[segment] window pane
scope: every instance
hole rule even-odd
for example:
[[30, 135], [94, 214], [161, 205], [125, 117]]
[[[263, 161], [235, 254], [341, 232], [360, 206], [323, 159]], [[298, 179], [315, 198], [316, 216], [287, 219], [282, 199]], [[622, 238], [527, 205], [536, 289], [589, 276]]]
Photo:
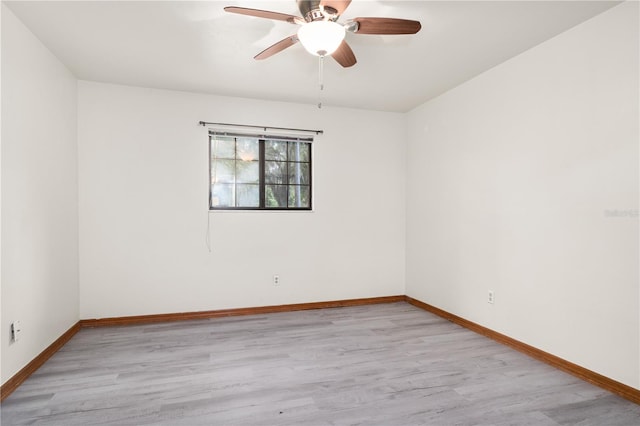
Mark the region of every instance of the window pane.
[[287, 163], [285, 162], [265, 161], [265, 179], [266, 183], [281, 184], [287, 184]]
[[265, 188], [265, 204], [267, 208], [287, 208], [287, 185], [267, 185]]
[[310, 181], [309, 176], [309, 163], [289, 163], [288, 184], [305, 185], [309, 185]]
[[306, 208], [310, 207], [309, 186], [299, 186], [289, 186], [289, 192], [288, 207], [302, 208]]
[[252, 138], [238, 138], [237, 141], [236, 151], [237, 153], [237, 159], [244, 161], [253, 161], [259, 159], [259, 140]]
[[233, 183], [235, 180], [235, 160], [217, 159], [219, 160], [212, 160], [211, 167], [211, 176], [212, 184], [219, 183]]
[[218, 158], [235, 159], [235, 138], [221, 137], [216, 136], [211, 138], [211, 152], [213, 158]]
[[256, 161], [236, 161], [236, 183], [259, 183], [259, 163]]
[[296, 161], [309, 162], [310, 154], [310, 143], [294, 142], [289, 142], [288, 151], [288, 161]]
[[242, 185], [240, 184], [236, 186], [236, 191], [237, 207], [259, 207], [259, 185]]
[[219, 183], [212, 185], [211, 194], [211, 207], [233, 207], [235, 203], [234, 202], [234, 184], [222, 184]]
[[267, 160], [286, 161], [287, 157], [287, 142], [283, 141], [265, 141], [265, 159]]

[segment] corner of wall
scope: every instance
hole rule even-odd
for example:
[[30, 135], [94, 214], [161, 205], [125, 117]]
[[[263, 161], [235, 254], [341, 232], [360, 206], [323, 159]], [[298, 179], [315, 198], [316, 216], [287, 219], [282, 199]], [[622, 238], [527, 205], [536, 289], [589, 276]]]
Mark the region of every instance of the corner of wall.
[[[9, 7], [2, 3], [1, 26], [2, 54], [1, 95], [1, 133], [0, 246], [0, 270], [2, 358], [0, 381], [4, 383], [31, 361], [79, 320], [78, 281], [77, 102], [77, 79], [35, 36], [11, 11]], [[9, 323], [18, 319], [22, 322], [23, 336], [19, 342], [11, 342]], [[38, 126], [33, 126], [33, 116], [38, 118]], [[43, 136], [46, 128], [46, 144]]]

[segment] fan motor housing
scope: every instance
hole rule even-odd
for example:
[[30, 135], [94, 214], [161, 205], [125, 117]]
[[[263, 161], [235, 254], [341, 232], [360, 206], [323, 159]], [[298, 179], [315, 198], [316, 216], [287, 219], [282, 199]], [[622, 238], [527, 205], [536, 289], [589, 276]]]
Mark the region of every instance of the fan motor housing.
[[320, 0], [297, 0], [297, 4], [300, 12], [307, 22], [325, 19], [334, 20], [337, 18], [337, 10], [331, 7], [327, 6], [323, 8]]

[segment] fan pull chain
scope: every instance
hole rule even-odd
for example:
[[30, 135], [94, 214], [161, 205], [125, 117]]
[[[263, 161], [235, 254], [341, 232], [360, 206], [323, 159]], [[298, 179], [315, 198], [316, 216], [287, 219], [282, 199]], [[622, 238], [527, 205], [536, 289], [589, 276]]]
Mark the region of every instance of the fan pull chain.
[[318, 104], [318, 108], [321, 109], [322, 107], [322, 96], [324, 88], [323, 79], [323, 72], [324, 56], [319, 56], [319, 91]]

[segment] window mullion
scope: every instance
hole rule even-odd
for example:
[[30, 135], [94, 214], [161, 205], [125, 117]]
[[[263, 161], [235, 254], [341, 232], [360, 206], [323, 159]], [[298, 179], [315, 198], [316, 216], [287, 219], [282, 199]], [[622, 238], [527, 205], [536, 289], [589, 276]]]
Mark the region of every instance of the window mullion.
[[234, 142], [233, 147], [233, 169], [232, 192], [232, 203], [231, 203], [234, 208], [238, 208], [237, 201], [237, 139], [235, 136], [233, 139]]
[[209, 178], [208, 182], [209, 194], [209, 210], [211, 210], [213, 206], [212, 203], [213, 185], [214, 185], [213, 181], [212, 170], [212, 149], [213, 139], [210, 135], [209, 138], [208, 154], [209, 160]]
[[265, 194], [266, 193], [265, 188], [265, 140], [260, 139], [259, 142], [259, 206], [262, 210], [266, 207]]
[[286, 170], [285, 179], [286, 197], [287, 203], [286, 208], [289, 208], [289, 189], [290, 191], [289, 185], [290, 161], [289, 154], [289, 150], [290, 142], [286, 142]]

